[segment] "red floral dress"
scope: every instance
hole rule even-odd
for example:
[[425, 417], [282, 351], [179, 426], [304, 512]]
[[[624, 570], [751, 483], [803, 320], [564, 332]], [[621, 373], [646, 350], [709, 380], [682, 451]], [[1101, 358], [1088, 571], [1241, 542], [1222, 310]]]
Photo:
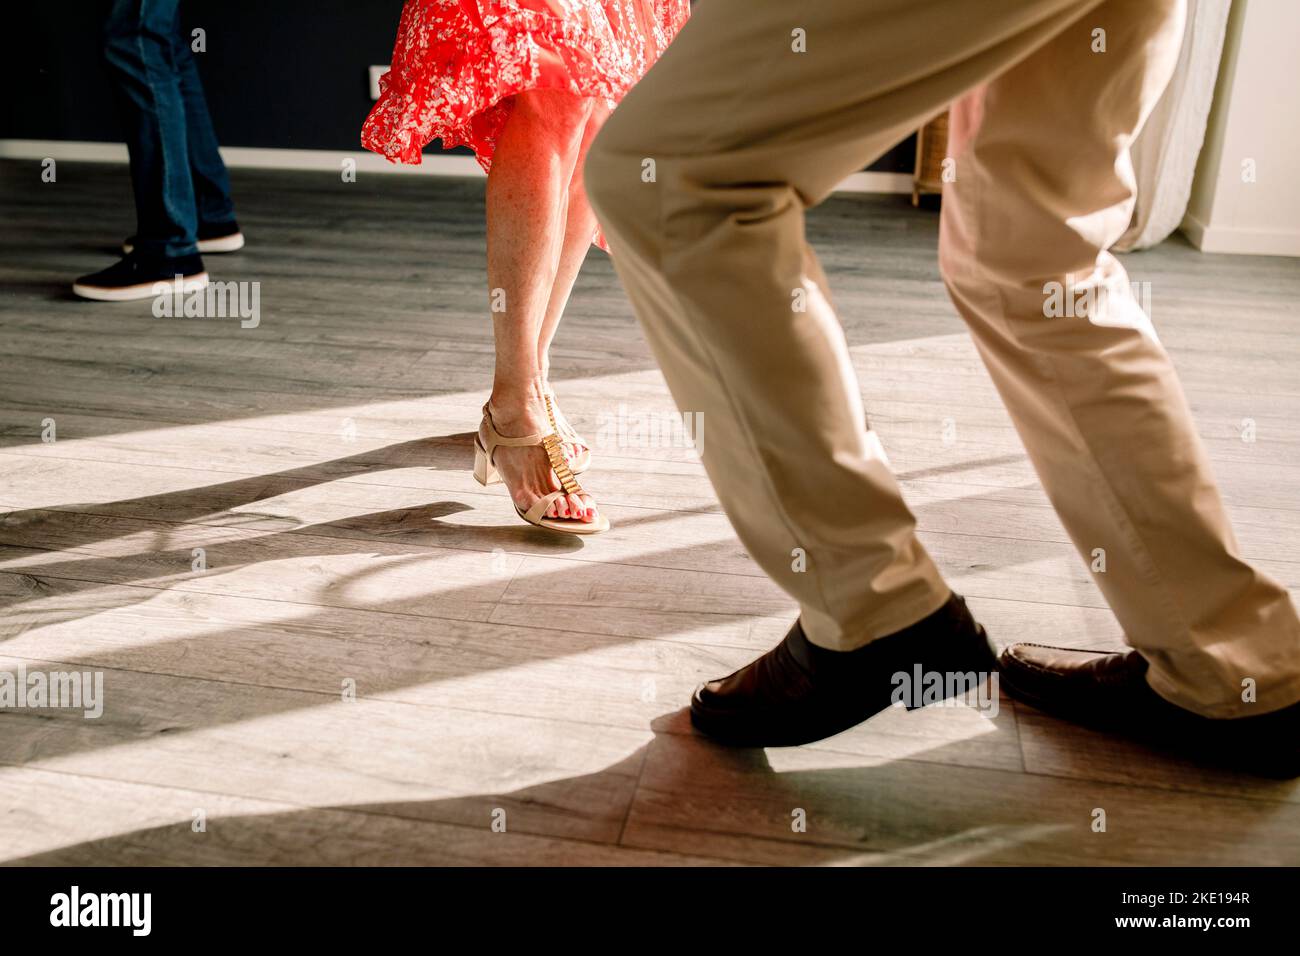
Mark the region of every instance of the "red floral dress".
[[420, 164], [422, 147], [437, 137], [445, 149], [464, 144], [472, 148], [482, 168], [489, 169], [495, 145], [509, 113], [512, 95], [535, 89], [565, 90], [582, 97], [602, 97], [612, 108], [659, 56], [689, 16], [689, 0], [405, 0], [390, 70], [380, 80], [381, 95], [362, 127], [362, 145], [398, 163]]

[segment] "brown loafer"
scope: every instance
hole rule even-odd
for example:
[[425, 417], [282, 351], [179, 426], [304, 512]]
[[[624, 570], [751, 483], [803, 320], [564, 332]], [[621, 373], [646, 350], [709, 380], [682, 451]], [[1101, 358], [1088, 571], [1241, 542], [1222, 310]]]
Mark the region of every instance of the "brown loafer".
[[1300, 776], [1300, 703], [1257, 716], [1222, 719], [1206, 718], [1163, 699], [1146, 682], [1147, 662], [1137, 651], [1115, 652], [1063, 648], [1021, 642], [1005, 649], [998, 660], [1002, 686], [1010, 696], [1045, 712], [1091, 728], [1118, 734], [1156, 748], [1171, 751], [1202, 761], [1281, 778]]
[[[732, 675], [699, 686], [691, 702], [691, 721], [697, 729], [722, 743], [738, 746], [793, 746], [829, 737], [858, 724], [899, 700], [910, 709], [974, 689], [995, 671], [996, 659], [983, 628], [975, 622], [961, 597], [954, 594], [943, 607], [914, 625], [849, 652], [830, 651], [809, 643], [798, 620], [778, 646]], [[923, 696], [900, 696], [900, 691], [920, 675], [938, 675], [941, 679]]]

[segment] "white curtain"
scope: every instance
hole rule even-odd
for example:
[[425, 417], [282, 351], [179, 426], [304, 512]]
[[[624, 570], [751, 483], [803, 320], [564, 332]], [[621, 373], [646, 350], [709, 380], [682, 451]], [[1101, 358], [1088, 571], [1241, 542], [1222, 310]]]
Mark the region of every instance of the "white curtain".
[[1167, 238], [1181, 223], [1191, 194], [1194, 173], [1204, 138], [1215, 89], [1231, 0], [1189, 0], [1184, 40], [1174, 76], [1135, 142], [1132, 150], [1137, 182], [1136, 206], [1129, 228], [1116, 245], [1116, 250], [1125, 251], [1153, 246]]

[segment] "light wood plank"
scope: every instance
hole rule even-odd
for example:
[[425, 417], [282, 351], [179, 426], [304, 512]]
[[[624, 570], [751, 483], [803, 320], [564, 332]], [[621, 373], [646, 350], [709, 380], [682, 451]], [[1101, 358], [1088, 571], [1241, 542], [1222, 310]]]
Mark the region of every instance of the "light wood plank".
[[[434, 823], [411, 809], [395, 815], [386, 807], [300, 807], [179, 788], [132, 784], [24, 768], [0, 768], [0, 800], [8, 809], [0, 818], [0, 844], [6, 848], [6, 865], [65, 866], [597, 866], [729, 865], [729, 861], [537, 836], [510, 830], [495, 832], [488, 827]], [[195, 831], [196, 810], [203, 813], [203, 830]]]
[[[1207, 860], [1249, 866], [1300, 863], [1300, 805], [1236, 799], [915, 761], [863, 762], [862, 758], [796, 748], [763, 752], [726, 750], [694, 738], [660, 734], [651, 745], [623, 842], [646, 848], [686, 850], [753, 863], [855, 864], [1028, 865], [1203, 865]], [[1105, 810], [1106, 832], [1093, 832], [1094, 810]], [[801, 809], [807, 819], [805, 832], [792, 827]]]

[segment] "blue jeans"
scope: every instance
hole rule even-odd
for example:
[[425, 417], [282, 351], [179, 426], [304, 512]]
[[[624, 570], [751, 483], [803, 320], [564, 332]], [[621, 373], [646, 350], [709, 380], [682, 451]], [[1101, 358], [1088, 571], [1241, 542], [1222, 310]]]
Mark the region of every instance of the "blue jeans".
[[194, 57], [180, 21], [179, 0], [114, 0], [104, 28], [104, 56], [122, 105], [137, 214], [136, 248], [142, 255], [174, 257], [196, 253], [198, 224], [221, 224], [235, 220], [227, 171], [221, 158]]

